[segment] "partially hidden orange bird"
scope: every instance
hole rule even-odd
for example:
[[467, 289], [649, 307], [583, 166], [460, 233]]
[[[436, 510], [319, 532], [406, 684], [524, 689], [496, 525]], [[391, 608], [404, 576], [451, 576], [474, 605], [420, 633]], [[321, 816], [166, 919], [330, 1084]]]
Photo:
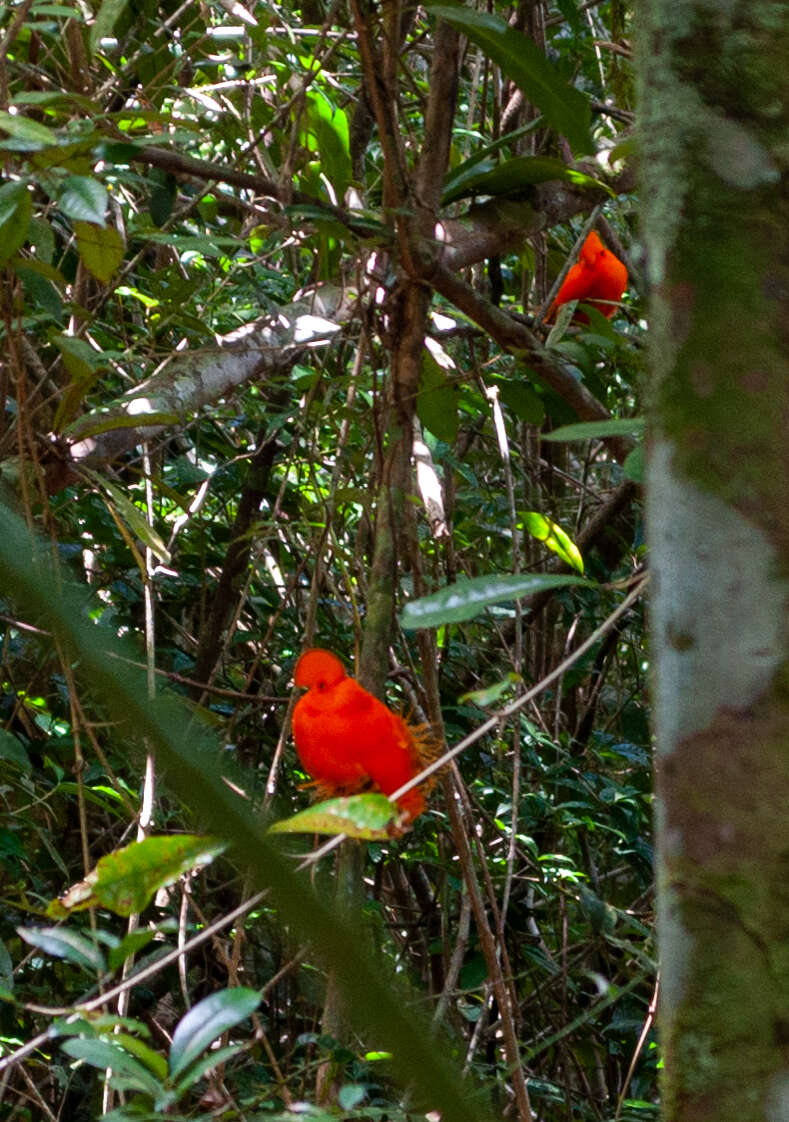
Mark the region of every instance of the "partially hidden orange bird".
[[[312, 777], [320, 797], [352, 794], [375, 787], [388, 796], [420, 772], [436, 754], [436, 745], [428, 730], [411, 726], [347, 674], [339, 658], [326, 650], [314, 648], [303, 653], [296, 666], [294, 676], [296, 686], [308, 689], [294, 707], [292, 722], [295, 745], [304, 770]], [[415, 787], [398, 799], [398, 807], [408, 822], [412, 821], [425, 810], [424, 788]]]
[[[611, 318], [626, 287], [628, 278], [626, 266], [609, 250], [604, 246], [596, 232], [592, 231], [588, 235], [581, 249], [577, 263], [571, 267], [556, 296], [546, 318], [551, 321], [559, 307], [573, 300], [578, 300], [598, 309], [606, 318]], [[588, 323], [590, 318], [582, 311], [575, 311], [573, 322]]]

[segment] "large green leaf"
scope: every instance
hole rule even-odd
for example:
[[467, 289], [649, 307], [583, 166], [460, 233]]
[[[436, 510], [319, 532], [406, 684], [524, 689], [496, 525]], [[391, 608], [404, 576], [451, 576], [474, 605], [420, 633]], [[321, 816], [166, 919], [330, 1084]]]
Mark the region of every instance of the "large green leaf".
[[313, 90], [307, 93], [304, 119], [305, 131], [304, 135], [306, 146], [320, 154], [321, 170], [331, 183], [338, 202], [342, 203], [351, 175], [351, 166], [349, 146], [349, 128], [346, 113], [333, 105], [322, 92]]
[[103, 955], [100, 949], [91, 941], [77, 932], [63, 927], [34, 928], [18, 928], [18, 933], [24, 941], [55, 957], [64, 959], [82, 967], [102, 973], [106, 968]]
[[32, 769], [32, 764], [25, 748], [15, 735], [4, 729], [0, 729], [0, 760], [11, 761], [22, 770], [29, 773]]
[[507, 26], [503, 19], [493, 14], [453, 5], [429, 4], [426, 9], [436, 17], [444, 19], [460, 30], [471, 40], [513, 80], [559, 132], [565, 136], [577, 154], [594, 151], [590, 132], [591, 112], [589, 104], [585, 97], [561, 78], [542, 50], [526, 35]]
[[631, 419], [616, 419], [588, 422], [581, 422], [562, 426], [549, 433], [540, 433], [541, 440], [558, 442], [569, 441], [577, 441], [610, 437], [623, 435], [640, 434], [644, 431], [645, 423], [644, 418], [633, 418]]
[[177, 1025], [172, 1040], [170, 1055], [170, 1078], [175, 1079], [189, 1067], [213, 1041], [223, 1033], [241, 1022], [257, 1009], [261, 1001], [261, 994], [256, 990], [244, 987], [235, 987], [216, 992], [203, 999], [188, 1012]]
[[464, 579], [435, 593], [407, 603], [401, 616], [402, 626], [408, 629], [435, 627], [448, 623], [456, 623], [471, 619], [486, 608], [498, 603], [514, 600], [533, 595], [541, 591], [577, 584], [588, 585], [592, 583], [579, 576], [555, 574], [508, 574], [502, 575], [492, 574], [470, 579]]
[[146, 738], [155, 748], [171, 785], [212, 829], [232, 841], [238, 858], [248, 866], [256, 882], [268, 890], [282, 920], [314, 947], [326, 966], [334, 971], [351, 1015], [374, 1035], [381, 1048], [392, 1052], [392, 1068], [403, 1085], [412, 1085], [432, 1107], [454, 1122], [483, 1122], [491, 1117], [488, 1093], [463, 1076], [448, 1045], [424, 1017], [406, 984], [365, 951], [358, 932], [363, 925], [362, 916], [345, 914], [313, 889], [308, 873], [298, 872], [267, 835], [265, 824], [222, 780], [229, 767], [220, 744], [175, 694], [148, 698], [144, 673], [132, 665], [136, 657], [135, 648], [86, 618], [86, 590], [71, 587], [65, 574], [53, 568], [50, 551], [29, 533], [22, 520], [0, 503], [0, 580], [5, 596], [24, 606], [26, 617], [41, 622], [78, 661], [80, 673], [113, 714], [140, 738]]
[[108, 196], [106, 188], [96, 179], [90, 176], [72, 175], [65, 179], [58, 197], [58, 208], [71, 219], [95, 224], [101, 228], [105, 227]]
[[162, 1091], [161, 1083], [150, 1073], [144, 1065], [120, 1047], [103, 1040], [83, 1037], [69, 1040], [61, 1045], [63, 1051], [72, 1057], [80, 1059], [92, 1066], [102, 1069], [108, 1068], [124, 1077], [128, 1086], [157, 1098]]
[[180, 875], [209, 862], [227, 847], [218, 839], [185, 835], [151, 837], [129, 845], [100, 859], [93, 871], [82, 881], [48, 906], [47, 914], [55, 918], [92, 906], [104, 907], [116, 914], [125, 916], [140, 912], [158, 889], [173, 883]]

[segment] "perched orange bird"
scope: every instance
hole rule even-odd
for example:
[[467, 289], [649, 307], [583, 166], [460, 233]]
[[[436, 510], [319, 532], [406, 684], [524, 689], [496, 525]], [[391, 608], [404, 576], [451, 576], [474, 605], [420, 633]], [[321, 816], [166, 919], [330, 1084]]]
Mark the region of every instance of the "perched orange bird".
[[[313, 648], [302, 654], [295, 668], [295, 685], [308, 688], [294, 708], [292, 723], [295, 745], [303, 767], [313, 778], [321, 796], [352, 794], [374, 786], [387, 796], [416, 775], [435, 754], [435, 746], [427, 730], [413, 728], [347, 674], [340, 660], [329, 651]], [[426, 808], [422, 788], [413, 788], [397, 801], [400, 809], [411, 822]]]
[[[612, 252], [605, 247], [596, 233], [592, 231], [588, 235], [580, 251], [578, 262], [571, 267], [549, 311], [547, 319], [552, 319], [560, 306], [575, 299], [592, 305], [608, 318], [612, 316], [627, 284], [628, 276], [626, 267]], [[572, 322], [588, 323], [588, 317], [583, 311], [576, 311]]]

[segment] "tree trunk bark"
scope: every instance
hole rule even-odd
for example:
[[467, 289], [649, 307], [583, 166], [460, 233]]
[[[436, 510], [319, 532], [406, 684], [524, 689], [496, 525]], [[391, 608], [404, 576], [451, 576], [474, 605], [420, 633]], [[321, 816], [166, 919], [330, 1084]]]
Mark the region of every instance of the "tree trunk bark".
[[789, 1118], [789, 690], [786, 604], [789, 561], [789, 185], [789, 155], [789, 6], [781, 4], [717, 4], [646, 0], [640, 39], [641, 143], [645, 230], [651, 286], [651, 418], [648, 461], [648, 528], [653, 569], [652, 634], [657, 750], [658, 925], [663, 977], [659, 1025], [665, 1062], [663, 1109], [664, 1122], [761, 1122]]

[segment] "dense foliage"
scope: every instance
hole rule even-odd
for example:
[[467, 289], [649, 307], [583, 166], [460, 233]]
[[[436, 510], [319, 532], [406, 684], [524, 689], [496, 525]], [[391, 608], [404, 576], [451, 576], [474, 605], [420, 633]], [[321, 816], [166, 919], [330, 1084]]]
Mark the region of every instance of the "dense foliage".
[[[15, 1119], [247, 1118], [328, 1117], [403, 1119], [443, 1107], [424, 1096], [434, 1055], [445, 1051], [499, 1116], [546, 1119], [650, 1119], [656, 1117], [649, 743], [643, 609], [637, 595], [618, 613], [642, 569], [638, 419], [643, 339], [629, 141], [632, 110], [628, 13], [619, 0], [588, 6], [565, 0], [475, 14], [470, 9], [218, 3], [75, 4], [22, 0], [0, 22], [0, 261], [2, 265], [1, 502], [39, 534], [62, 569], [31, 568], [41, 598], [21, 595], [27, 558], [3, 556], [0, 764], [1, 1099]], [[410, 1091], [379, 1037], [344, 1017], [318, 929], [309, 936], [274, 897], [254, 896], [243, 853], [194, 836], [220, 831], [169, 756], [155, 767], [155, 742], [120, 690], [47, 607], [64, 579], [82, 590], [63, 602], [107, 644], [124, 637], [123, 658], [147, 668], [147, 688], [182, 698], [181, 723], [260, 819], [285, 819], [310, 802], [289, 738], [293, 665], [305, 645], [333, 649], [393, 706], [457, 744], [586, 645], [579, 657], [458, 755], [406, 836], [377, 838], [337, 867], [356, 867], [358, 953], [382, 980], [408, 979], [420, 1009], [446, 1030], [439, 1044], [421, 1027], [426, 1075]], [[630, 288], [611, 321], [590, 309], [587, 323], [539, 323], [553, 283], [592, 223], [629, 266]], [[513, 597], [502, 576], [571, 573], [579, 580]], [[331, 853], [309, 875], [322, 900], [347, 891]], [[297, 858], [316, 847], [312, 834], [289, 834], [284, 848], [298, 896]], [[420, 631], [419, 597], [454, 588]], [[405, 431], [414, 470], [405, 484], [396, 451]], [[556, 441], [542, 438], [578, 420], [598, 426]], [[427, 173], [443, 143], [449, 160], [442, 184]], [[443, 96], [434, 57], [455, 60]], [[147, 971], [104, 1003], [100, 997], [139, 967]], [[428, 335], [403, 347], [423, 308]]]

